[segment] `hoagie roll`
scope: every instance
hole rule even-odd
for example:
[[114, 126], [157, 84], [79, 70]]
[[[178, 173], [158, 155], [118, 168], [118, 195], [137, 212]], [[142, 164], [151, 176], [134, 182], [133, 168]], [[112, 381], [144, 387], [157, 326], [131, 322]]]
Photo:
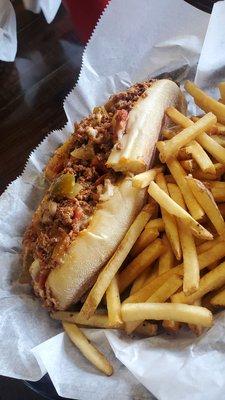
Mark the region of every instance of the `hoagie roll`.
[[136, 84], [125, 91], [112, 96], [104, 106], [94, 108], [93, 112], [76, 125], [72, 135], [54, 154], [46, 166], [45, 175], [49, 183], [48, 189], [24, 235], [23, 246], [23, 277], [29, 278], [37, 295], [48, 309], [64, 310], [79, 300], [95, 281], [99, 272], [112, 255], [145, 202], [146, 190], [133, 187], [130, 176], [148, 169], [153, 161], [156, 142], [163, 124], [165, 109], [170, 106], [179, 107], [183, 100], [179, 87], [171, 80], [163, 79], [157, 81], [153, 80]]

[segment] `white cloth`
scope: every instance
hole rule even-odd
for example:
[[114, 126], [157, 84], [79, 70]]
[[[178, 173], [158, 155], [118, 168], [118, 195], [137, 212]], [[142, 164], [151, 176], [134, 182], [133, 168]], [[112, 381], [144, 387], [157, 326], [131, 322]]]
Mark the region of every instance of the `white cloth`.
[[14, 61], [17, 49], [17, 45], [16, 24], [16, 20], [15, 13], [10, 0], [1, 0], [0, 3], [0, 60], [5, 61]]
[[[10, 0], [0, 0], [0, 60], [10, 62], [14, 61], [16, 55], [17, 49], [17, 36], [16, 17], [15, 12]], [[45, 18], [48, 23], [52, 22], [61, 4], [61, 0], [23, 0], [25, 8], [36, 13], [43, 12]]]
[[52, 21], [55, 17], [60, 6], [61, 2], [61, 0], [23, 0], [23, 1], [25, 8], [35, 13], [39, 13], [42, 11], [48, 23], [51, 23]]

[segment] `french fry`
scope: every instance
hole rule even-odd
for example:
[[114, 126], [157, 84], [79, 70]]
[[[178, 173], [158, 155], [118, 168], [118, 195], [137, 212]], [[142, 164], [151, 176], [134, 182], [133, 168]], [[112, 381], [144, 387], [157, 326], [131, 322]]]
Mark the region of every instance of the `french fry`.
[[[179, 276], [175, 275], [173, 275], [157, 290], [145, 301], [148, 303], [163, 303], [182, 286], [182, 280]], [[135, 320], [135, 322], [129, 323], [129, 325], [126, 324], [126, 332], [129, 334], [137, 328], [143, 321], [141, 320]]]
[[[205, 186], [202, 182], [189, 176], [185, 179], [187, 179], [189, 186], [191, 189], [193, 194], [197, 200], [204, 210], [206, 214], [216, 229], [219, 235], [223, 235], [225, 232], [225, 224], [222, 216], [216, 204], [212, 194], [211, 193]], [[224, 184], [224, 188], [225, 190], [225, 186]]]
[[119, 290], [122, 294], [126, 288], [147, 268], [149, 268], [165, 249], [165, 247], [161, 239], [157, 239], [148, 246], [127, 266], [124, 269], [119, 275], [118, 280]]
[[137, 317], [143, 319], [162, 320], [166, 319], [180, 322], [196, 324], [200, 324], [205, 327], [211, 327], [213, 323], [213, 317], [211, 312], [207, 309], [202, 307], [190, 305], [182, 304], [160, 303], [140, 303], [138, 304], [126, 304], [122, 305], [122, 317], [124, 321], [136, 321]]
[[207, 270], [210, 271], [218, 266], [218, 264], [219, 263], [215, 262], [211, 264], [207, 267]]
[[171, 174], [169, 175], [164, 175], [164, 177], [166, 181], [167, 185], [169, 183], [176, 183], [176, 182]]
[[180, 164], [185, 171], [193, 173], [192, 172], [198, 169], [198, 166], [194, 159], [188, 159], [190, 160], [186, 160], [180, 161]]
[[225, 82], [220, 82], [218, 86], [220, 93], [221, 100], [224, 105], [225, 103]]
[[164, 244], [166, 248], [166, 250], [159, 258], [159, 264], [158, 269], [159, 275], [160, 275], [168, 270], [174, 266], [175, 262], [174, 254], [172, 250], [171, 246], [166, 235], [164, 234], [162, 239]]
[[187, 160], [192, 158], [192, 156], [190, 152], [188, 152], [187, 147], [183, 147], [185, 148], [181, 148], [178, 153], [177, 155], [177, 159], [180, 161], [181, 160]]
[[[164, 224], [162, 220], [163, 219], [156, 219], [158, 218], [151, 220], [146, 224], [144, 229], [140, 236], [137, 239], [133, 247], [130, 252], [130, 257], [134, 257], [140, 253], [142, 251], [159, 236], [159, 230], [160, 232], [165, 229], [164, 228]], [[157, 207], [158, 207], [156, 203], [152, 203], [150, 213], [151, 217], [155, 216], [156, 210], [157, 212]]]
[[210, 111], [209, 110], [215, 114], [219, 122], [223, 124], [225, 123], [225, 105], [217, 101], [205, 93], [193, 83], [189, 81], [185, 81], [185, 88], [188, 93], [193, 97], [195, 102], [200, 108], [206, 112]]
[[162, 136], [167, 139], [169, 139], [173, 138], [176, 134], [176, 132], [174, 130], [170, 129], [163, 129], [161, 132]]
[[115, 275], [106, 291], [106, 300], [108, 313], [109, 323], [113, 326], [119, 326], [123, 324], [121, 317], [121, 307], [120, 296], [119, 292], [117, 276], [116, 277]]
[[204, 252], [209, 250], [215, 246], [217, 244], [223, 242], [221, 241], [225, 241], [225, 238], [220, 236], [215, 238], [211, 241], [207, 241], [201, 244], [197, 247], [197, 253], [199, 254], [204, 253]]
[[[145, 270], [140, 276], [140, 277], [136, 279], [136, 280], [133, 285], [130, 292], [130, 296], [131, 296], [143, 287], [146, 282], [147, 280], [148, 282], [148, 283], [153, 280], [158, 276], [158, 267], [156, 264], [152, 267], [151, 268], [149, 272], [149, 270]], [[138, 289], [134, 291], [132, 291], [134, 285], [136, 281], [140, 278], [141, 278], [144, 273], [146, 274], [145, 281], [145, 282], [139, 282], [140, 284], [140, 285]], [[125, 323], [125, 329], [127, 333], [129, 333], [131, 328], [131, 332], [133, 329], [133, 324], [132, 322], [130, 322]], [[138, 329], [138, 326], [137, 329], [136, 328], [135, 333]], [[141, 285], [141, 283], [142, 283], [144, 284]], [[139, 280], [141, 281], [141, 279]]]
[[[215, 173], [215, 170], [212, 162], [208, 155], [202, 147], [196, 140], [192, 140], [188, 145], [186, 148], [186, 152], [192, 156], [195, 160], [203, 172], [208, 172]], [[180, 113], [175, 108], [171, 107], [167, 110], [167, 114], [172, 120], [174, 119], [178, 121], [178, 122], [182, 127], [187, 129], [188, 127], [193, 126], [193, 121], [191, 121]], [[197, 118], [196, 122], [199, 120]]]
[[72, 323], [73, 324], [88, 326], [89, 327], [104, 328], [108, 329], [117, 328], [117, 326], [112, 326], [109, 321], [108, 316], [107, 314], [98, 314], [96, 313], [89, 319], [88, 320], [80, 316], [78, 312], [61, 311], [51, 312], [51, 316], [53, 319]]
[[172, 138], [166, 141], [159, 141], [156, 146], [160, 152], [160, 161], [165, 162], [173, 156], [174, 156], [178, 153], [179, 149], [185, 146], [198, 136], [198, 135], [202, 133], [206, 130], [212, 127], [217, 121], [216, 117], [210, 112], [205, 115], [192, 125], [192, 123], [189, 127], [185, 128], [179, 133]]
[[135, 293], [144, 286], [144, 285], [146, 281], [149, 276], [149, 272], [148, 269], [146, 270], [144, 270], [136, 279], [133, 283], [133, 284], [130, 291], [130, 295], [134, 294]]
[[204, 215], [204, 212], [194, 197], [187, 183], [185, 178], [187, 175], [181, 166], [179, 162], [175, 159], [172, 159], [167, 162], [167, 165], [170, 171], [181, 191], [186, 204], [188, 209], [190, 212], [193, 218], [197, 220], [201, 219]]
[[90, 291], [87, 298], [80, 311], [80, 316], [84, 317], [89, 318], [93, 315], [109, 285], [113, 278], [116, 274], [139, 236], [150, 217], [152, 210], [155, 205], [151, 204], [148, 204], [148, 208], [145, 206], [136, 218], [125, 235], [123, 239], [115, 252], [109, 261], [106, 265], [102, 270], [99, 275], [96, 282]]
[[[137, 292], [139, 290], [143, 287], [147, 279], [151, 279], [153, 280], [157, 275], [158, 277], [158, 270], [157, 265], [154, 265], [150, 270], [150, 272], [148, 269], [144, 271], [143, 272], [134, 282], [131, 289], [130, 294], [130, 296]], [[131, 330], [133, 326], [131, 321], [131, 323], [127, 322], [129, 323], [125, 323], [125, 329], [128, 334], [129, 331], [131, 327]], [[134, 331], [137, 332], [138, 328]], [[141, 328], [141, 325], [140, 326]]]
[[164, 138], [169, 139], [170, 139], [176, 135], [178, 133], [182, 131], [182, 128], [178, 125], [173, 125], [168, 128], [164, 128], [161, 130], [161, 134]]
[[225, 147], [225, 137], [221, 135], [222, 136], [218, 135], [213, 135], [213, 140], [217, 142], [217, 143], [223, 147]]
[[[225, 164], [225, 153], [223, 147], [217, 143], [214, 139], [204, 132], [199, 135], [196, 139], [199, 144], [210, 154], [220, 163]], [[174, 112], [172, 116], [170, 114], [170, 117], [174, 122], [179, 123], [182, 127], [186, 128], [189, 127], [195, 123], [192, 121], [187, 117], [182, 114], [177, 110], [173, 108]], [[225, 108], [225, 105], [222, 106]]]
[[223, 287], [217, 294], [210, 299], [210, 303], [214, 306], [225, 306], [225, 288]]
[[159, 230], [152, 228], [154, 229], [148, 229], [146, 224], [146, 226], [144, 230], [139, 237], [133, 247], [130, 253], [130, 255], [132, 258], [137, 256], [140, 253], [151, 243], [159, 236]]
[[[144, 287], [132, 295], [125, 299], [123, 303], [133, 303], [144, 302], [148, 299], [149, 295], [153, 294], [156, 290], [174, 274], [182, 276], [183, 274], [183, 264], [180, 264], [152, 280], [147, 279]], [[217, 243], [211, 248], [198, 255], [199, 266], [200, 270], [207, 268], [211, 264], [222, 259], [225, 255], [225, 249], [224, 242]]]
[[202, 306], [208, 308], [213, 314], [215, 311], [215, 306], [214, 306], [210, 303], [211, 299], [213, 296], [215, 292], [209, 292], [208, 294], [204, 296], [201, 300]]
[[132, 179], [132, 186], [138, 188], [143, 188], [147, 187], [152, 180], [154, 180], [158, 172], [161, 172], [163, 168], [161, 167], [156, 167], [144, 172], [134, 176]]
[[[108, 314], [95, 314], [88, 320], [79, 318], [79, 312], [58, 311], [50, 314], [53, 319], [65, 322], [69, 322], [73, 324], [76, 324], [90, 327], [110, 329], [123, 329], [123, 326], [113, 326], [109, 323]], [[145, 321], [140, 325], [138, 327], [134, 332], [142, 336], [150, 337], [151, 336], [156, 336], [158, 328], [157, 324], [150, 323], [150, 322]]]
[[182, 208], [185, 210], [186, 210], [185, 202], [180, 189], [177, 184], [171, 183], [169, 183], [168, 186], [169, 196], [170, 194], [171, 199], [175, 202]]
[[[183, 220], [178, 220], [178, 230], [182, 249], [183, 255], [183, 265], [184, 271], [183, 286], [183, 290], [185, 294], [190, 294], [198, 289], [200, 276], [199, 269], [199, 265], [195, 243], [190, 228], [181, 221]], [[182, 195], [177, 185], [169, 184], [168, 186], [171, 198], [181, 207], [185, 210], [185, 204]]]
[[225, 187], [225, 182], [221, 181], [213, 181], [215, 182], [210, 182], [210, 187], [211, 189], [218, 188], [223, 189], [224, 191]]
[[156, 324], [151, 323], [147, 321], [144, 321], [143, 323], [138, 326], [134, 332], [136, 335], [136, 333], [141, 336], [146, 337], [151, 337], [157, 335], [158, 327], [158, 325]]
[[218, 207], [222, 216], [223, 216], [224, 219], [225, 217], [225, 203], [220, 203], [222, 204], [218, 204]]
[[145, 282], [143, 286], [144, 286], [151, 281], [152, 281], [157, 277], [159, 276], [158, 267], [158, 259], [151, 268]]
[[218, 133], [218, 134], [223, 135], [225, 134], [225, 125], [221, 124], [218, 122], [217, 122], [216, 126]]
[[211, 137], [205, 133], [202, 134], [197, 137], [197, 140], [206, 151], [210, 154], [220, 163], [225, 164], [225, 155], [224, 148]]
[[[218, 122], [211, 128], [213, 129], [210, 129], [208, 133], [212, 134], [210, 135], [218, 134], [222, 135], [225, 134], [225, 125], [222, 124]], [[194, 123], [195, 122], [202, 116], [193, 116], [192, 115], [191, 119]]]
[[[159, 259], [159, 275], [160, 275], [168, 270], [174, 266], [174, 257], [172, 251], [168, 250], [166, 250], [166, 251]], [[163, 328], [170, 333], [177, 333], [180, 327], [180, 325], [178, 322], [172, 321], [164, 320], [162, 324]], [[164, 238], [163, 236], [163, 240], [165, 240]], [[168, 243], [168, 238], [167, 241]]]
[[[203, 327], [201, 325], [197, 324], [198, 325], [193, 324], [189, 324], [189, 327], [192, 332], [197, 336], [200, 336], [201, 335], [203, 331]], [[194, 302], [194, 305], [199, 306], [201, 306], [201, 299], [199, 299]]]
[[199, 264], [200, 270], [201, 270], [207, 267], [213, 263], [218, 261], [222, 259], [225, 255], [224, 241], [218, 241], [216, 244], [214, 241], [214, 246], [211, 248], [198, 255]]
[[171, 297], [172, 302], [179, 303], [192, 304], [197, 300], [204, 296], [207, 293], [220, 287], [225, 284], [225, 261], [218, 266], [203, 276], [200, 280], [199, 289], [194, 293], [188, 296], [185, 295], [183, 291], [174, 295]]
[[151, 182], [148, 191], [151, 197], [158, 202], [158, 204], [168, 212], [172, 214], [178, 218], [182, 218], [183, 222], [189, 224], [190, 227], [194, 235], [201, 238], [208, 240], [212, 240], [213, 238], [212, 234], [208, 231], [202, 226], [193, 219], [189, 213], [188, 213], [175, 202], [162, 190], [159, 187], [155, 182]]
[[[206, 242], [204, 239], [196, 238], [195, 236], [194, 241], [195, 239], [195, 243], [197, 247]], [[213, 238], [212, 242], [214, 240]]]
[[171, 269], [164, 273], [159, 276], [155, 277], [154, 279], [150, 278], [150, 280], [147, 279], [146, 283], [143, 288], [142, 288], [138, 291], [127, 298], [126, 298], [122, 304], [131, 303], [135, 303], [144, 302], [157, 290], [172, 276], [176, 274], [182, 276], [183, 274], [183, 267], [179, 265], [180, 266]]
[[221, 182], [213, 181], [215, 182], [211, 182], [210, 185], [211, 191], [215, 201], [218, 202], [224, 202], [225, 200], [225, 182]]
[[151, 219], [146, 225], [146, 229], [157, 229], [159, 232], [163, 232], [165, 229], [165, 225], [162, 219], [163, 218], [157, 218], [155, 219]]
[[[165, 208], [161, 207], [161, 212], [164, 223], [166, 234], [176, 258], [176, 259], [180, 260], [181, 258], [181, 249], [178, 232], [177, 227], [177, 225], [175, 217], [168, 212]], [[168, 196], [168, 191], [166, 182], [164, 177], [162, 173], [159, 173], [157, 176], [156, 181], [160, 189], [166, 193]]]
[[211, 129], [206, 132], [211, 136], [213, 136], [214, 139], [214, 136], [218, 134], [219, 133], [218, 128], [216, 123]]
[[98, 369], [102, 372], [108, 376], [111, 376], [113, 372], [113, 368], [105, 357], [95, 346], [91, 344], [89, 340], [79, 328], [75, 325], [67, 322], [63, 322], [63, 327], [65, 331], [71, 340], [80, 351], [86, 359]]
[[[184, 115], [179, 111], [175, 108], [174, 107], [170, 107], [169, 110], [167, 108], [167, 114], [171, 120], [172, 121], [177, 124], [181, 126], [182, 128], [186, 128], [191, 126], [195, 123], [193, 121]], [[195, 120], [197, 121], [196, 122], [200, 119], [199, 118]]]
[[224, 165], [220, 163], [216, 163], [215, 165], [214, 163], [215, 170], [215, 174], [208, 173], [204, 173], [204, 172], [200, 170], [195, 171], [194, 170], [192, 174], [194, 178], [204, 181], [212, 181], [217, 180], [221, 178], [221, 175], [223, 175], [225, 171], [225, 165]]
[[201, 145], [196, 141], [194, 141], [187, 146], [187, 151], [191, 154], [193, 158], [199, 166], [202, 171], [206, 173], [216, 174], [215, 173], [215, 168], [213, 163], [208, 155]]

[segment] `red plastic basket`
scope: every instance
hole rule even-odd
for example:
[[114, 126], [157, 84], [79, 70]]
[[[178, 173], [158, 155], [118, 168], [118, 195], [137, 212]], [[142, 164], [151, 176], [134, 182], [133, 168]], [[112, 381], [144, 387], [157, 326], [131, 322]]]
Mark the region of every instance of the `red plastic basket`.
[[105, 8], [109, 1], [110, 0], [63, 0], [64, 5], [71, 17], [74, 27], [75, 32], [78, 38], [82, 43], [86, 43], [90, 37], [93, 30], [101, 14]]

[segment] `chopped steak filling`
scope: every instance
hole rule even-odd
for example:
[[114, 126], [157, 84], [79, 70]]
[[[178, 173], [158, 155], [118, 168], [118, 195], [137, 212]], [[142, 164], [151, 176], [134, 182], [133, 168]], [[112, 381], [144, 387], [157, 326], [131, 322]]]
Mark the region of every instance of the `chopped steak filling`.
[[149, 81], [132, 86], [128, 91], [111, 96], [109, 100], [104, 107], [96, 107], [90, 116], [86, 117], [79, 123], [75, 125], [75, 131], [66, 144], [56, 151], [46, 168], [46, 175], [51, 182], [50, 187], [47, 193], [35, 214], [31, 223], [25, 233], [23, 244], [26, 254], [39, 262], [39, 268], [33, 277], [35, 290], [41, 297], [45, 298], [44, 287], [49, 272], [59, 264], [64, 253], [79, 232], [87, 227], [96, 205], [99, 201], [107, 199], [106, 195], [113, 195], [110, 185], [115, 183], [120, 174], [106, 167], [106, 162], [113, 146], [120, 140], [125, 129], [129, 112], [139, 98], [153, 82]]

